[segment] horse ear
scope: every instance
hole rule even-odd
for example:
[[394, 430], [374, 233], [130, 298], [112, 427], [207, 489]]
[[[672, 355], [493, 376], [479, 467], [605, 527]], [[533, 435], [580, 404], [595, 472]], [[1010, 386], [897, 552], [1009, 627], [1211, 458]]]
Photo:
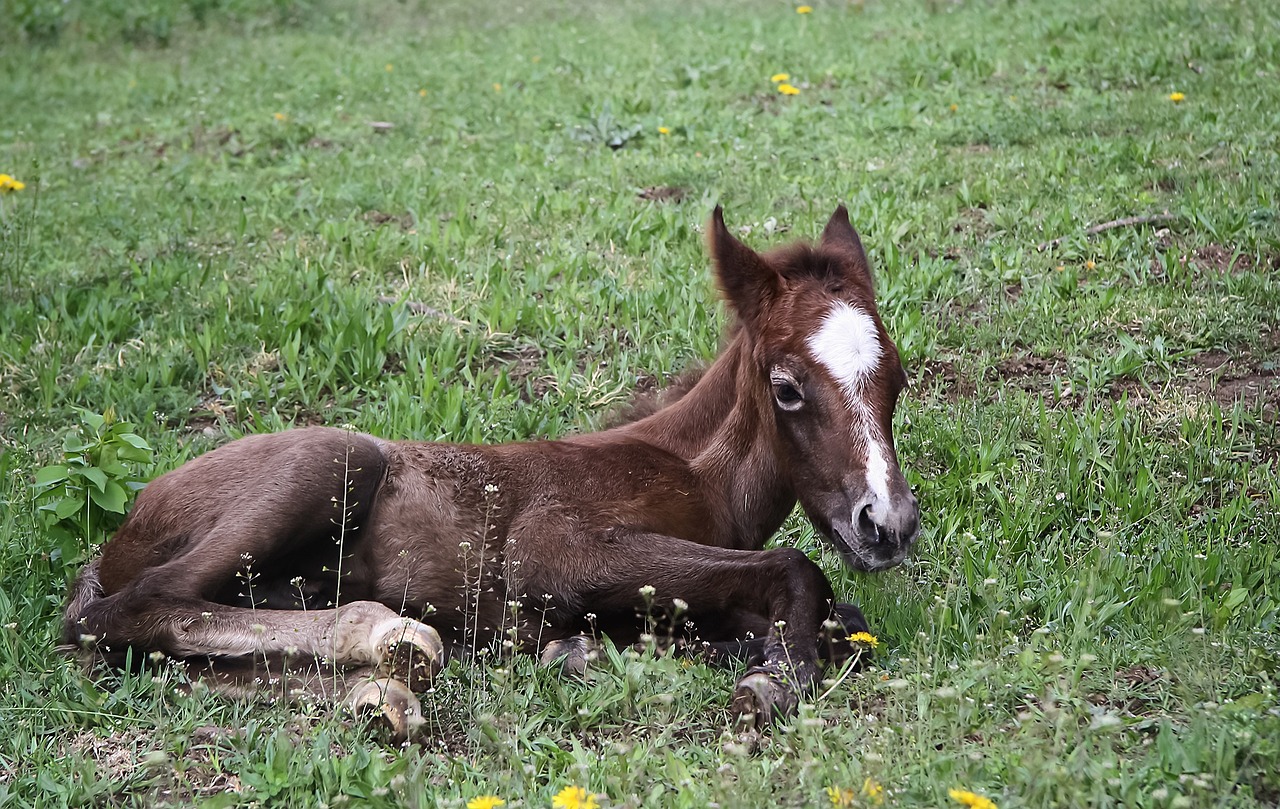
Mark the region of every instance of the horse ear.
[[858, 234], [851, 224], [845, 207], [842, 203], [837, 208], [824, 228], [820, 242], [822, 247], [840, 250], [850, 256], [858, 269], [869, 277], [869, 265]]
[[709, 249], [715, 265], [716, 279], [726, 299], [749, 329], [757, 322], [764, 307], [776, 296], [780, 279], [776, 271], [755, 252], [733, 236], [725, 225], [721, 206], [716, 205], [707, 230]]

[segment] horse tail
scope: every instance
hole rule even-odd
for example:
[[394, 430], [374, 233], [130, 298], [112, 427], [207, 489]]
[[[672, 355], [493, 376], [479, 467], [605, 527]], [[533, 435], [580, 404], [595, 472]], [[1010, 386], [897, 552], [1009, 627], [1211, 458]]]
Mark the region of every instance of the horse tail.
[[94, 559], [81, 570], [71, 587], [64, 616], [63, 629], [63, 643], [58, 650], [68, 653], [74, 653], [92, 644], [93, 639], [85, 636], [81, 622], [89, 606], [104, 597], [104, 591], [99, 576], [100, 559]]

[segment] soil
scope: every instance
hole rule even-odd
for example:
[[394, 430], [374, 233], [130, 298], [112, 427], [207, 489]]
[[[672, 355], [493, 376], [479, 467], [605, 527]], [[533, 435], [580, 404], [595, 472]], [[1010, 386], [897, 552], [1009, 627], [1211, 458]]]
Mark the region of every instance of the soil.
[[651, 186], [643, 189], [637, 194], [640, 199], [656, 202], [680, 202], [687, 196], [687, 190], [679, 187], [669, 186]]

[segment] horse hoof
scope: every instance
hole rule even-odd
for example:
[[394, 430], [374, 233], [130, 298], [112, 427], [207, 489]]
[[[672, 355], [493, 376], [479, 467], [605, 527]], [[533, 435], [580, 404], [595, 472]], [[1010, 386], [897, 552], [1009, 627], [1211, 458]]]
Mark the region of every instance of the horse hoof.
[[790, 688], [776, 678], [763, 671], [748, 673], [737, 685], [733, 698], [731, 710], [737, 726], [743, 730], [759, 730], [794, 712], [799, 700]]
[[444, 651], [442, 642], [438, 634], [432, 627], [412, 619], [401, 617], [382, 623], [375, 627], [372, 633], [373, 647], [375, 651], [375, 666], [379, 672], [402, 683], [415, 693], [423, 693], [428, 689], [436, 673], [443, 667]]
[[865, 632], [870, 634], [870, 626], [861, 611], [856, 605], [848, 603], [836, 603], [833, 610], [845, 630], [846, 635]]
[[561, 674], [576, 678], [585, 676], [591, 661], [596, 656], [598, 648], [594, 640], [584, 635], [578, 635], [573, 637], [551, 641], [544, 648], [540, 656], [540, 664], [546, 667], [559, 666]]
[[388, 678], [364, 681], [347, 695], [346, 705], [355, 715], [368, 718], [381, 717], [388, 727], [395, 743], [404, 743], [425, 724], [419, 700], [402, 682]]

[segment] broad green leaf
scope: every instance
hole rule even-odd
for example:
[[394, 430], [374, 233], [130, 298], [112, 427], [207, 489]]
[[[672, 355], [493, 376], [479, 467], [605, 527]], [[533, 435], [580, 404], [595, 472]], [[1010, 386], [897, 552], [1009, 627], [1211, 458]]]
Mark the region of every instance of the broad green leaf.
[[123, 460], [140, 463], [149, 463], [152, 459], [150, 451], [127, 445], [117, 446], [117, 457]]
[[37, 487], [43, 488], [66, 479], [68, 475], [68, 467], [64, 465], [52, 465], [44, 467], [37, 471], [34, 482]]
[[137, 435], [132, 433], [122, 433], [117, 437], [121, 440], [138, 449], [151, 451], [152, 447], [144, 439]]
[[96, 486], [99, 491], [104, 490], [108, 482], [107, 476], [102, 470], [95, 467], [89, 467], [79, 470], [80, 475], [90, 480]]
[[1249, 590], [1246, 588], [1236, 588], [1231, 590], [1224, 602], [1227, 609], [1233, 612], [1249, 597]]
[[124, 514], [127, 497], [124, 488], [114, 481], [109, 481], [103, 491], [89, 490], [90, 498], [103, 509], [110, 512]]
[[70, 433], [64, 438], [63, 447], [64, 453], [71, 454], [78, 454], [90, 448], [92, 445], [84, 441], [81, 436], [75, 433]]
[[54, 510], [55, 514], [59, 520], [65, 520], [78, 513], [85, 507], [85, 501], [79, 497], [72, 497], [68, 496], [56, 503]]

